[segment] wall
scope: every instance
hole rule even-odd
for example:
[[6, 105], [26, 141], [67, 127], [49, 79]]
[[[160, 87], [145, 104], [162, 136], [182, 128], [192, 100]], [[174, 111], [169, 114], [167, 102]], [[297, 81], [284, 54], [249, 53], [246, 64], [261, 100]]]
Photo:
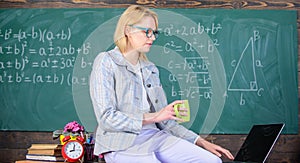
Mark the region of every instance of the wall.
[[[239, 0], [232, 1], [228, 0], [217, 0], [195, 1], [192, 0], [188, 1], [175, 0], [169, 1], [163, 0], [159, 1], [153, 0], [148, 0], [126, 1], [129, 3], [124, 3], [120, 0], [116, 1], [106, 0], [97, 1], [87, 0], [82, 1], [78, 0], [58, 0], [49, 2], [45, 1], [27, 0], [11, 0], [9, 1], [0, 1], [0, 8], [100, 8], [123, 7], [127, 7], [131, 4], [136, 4], [145, 5], [150, 7], [163, 8], [219, 8], [242, 9], [271, 9], [298, 10], [298, 38], [299, 40], [300, 18], [299, 20], [300, 10], [300, 2], [297, 0], [263, 0], [265, 1], [249, 0], [245, 1]], [[52, 140], [52, 132], [38, 132], [0, 131], [0, 162], [12, 162], [25, 158], [26, 150], [32, 143], [58, 143], [58, 140]], [[296, 135], [282, 135], [275, 146], [267, 161], [274, 163], [285, 163], [292, 162], [290, 163], [300, 162], [300, 134]], [[236, 153], [246, 136], [247, 135], [210, 135], [206, 138], [213, 142], [221, 145], [231, 150], [234, 155]], [[300, 84], [298, 79], [298, 93]], [[298, 65], [298, 75], [299, 73], [299, 63]], [[299, 112], [297, 117], [300, 117]]]

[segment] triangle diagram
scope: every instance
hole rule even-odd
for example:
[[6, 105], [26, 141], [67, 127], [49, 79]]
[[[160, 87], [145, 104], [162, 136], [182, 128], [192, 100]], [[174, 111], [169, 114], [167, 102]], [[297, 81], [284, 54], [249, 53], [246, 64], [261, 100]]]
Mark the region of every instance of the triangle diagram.
[[254, 54], [254, 41], [252, 36], [248, 41], [246, 46], [241, 54], [239, 59], [236, 63], [234, 71], [228, 86], [228, 91], [257, 91], [258, 87], [257, 84], [255, 67]]

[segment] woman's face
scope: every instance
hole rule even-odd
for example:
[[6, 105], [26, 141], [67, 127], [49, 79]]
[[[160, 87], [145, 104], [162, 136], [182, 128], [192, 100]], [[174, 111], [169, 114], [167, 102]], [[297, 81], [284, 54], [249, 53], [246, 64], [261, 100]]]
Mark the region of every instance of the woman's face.
[[[129, 31], [127, 34], [128, 38], [128, 43], [129, 43], [127, 51], [135, 50], [134, 51], [145, 53], [149, 51], [155, 38], [154, 34], [153, 33], [151, 37], [151, 32], [157, 30], [154, 18], [150, 16], [145, 16], [140, 22], [128, 27]], [[148, 28], [148, 37], [147, 35], [146, 28]]]

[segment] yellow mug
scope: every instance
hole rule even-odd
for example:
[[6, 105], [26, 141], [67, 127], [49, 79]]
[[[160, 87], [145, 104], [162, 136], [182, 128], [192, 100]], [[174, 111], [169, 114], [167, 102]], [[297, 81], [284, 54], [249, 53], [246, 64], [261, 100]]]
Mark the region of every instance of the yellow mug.
[[[184, 102], [180, 104], [176, 104], [174, 105], [174, 109], [176, 117], [181, 118], [179, 119], [183, 119], [183, 122], [189, 122], [190, 120], [190, 109], [188, 100], [181, 100]], [[179, 107], [180, 108], [185, 108], [187, 109], [187, 113], [186, 114], [188, 115], [184, 116], [180, 115]], [[181, 123], [181, 121], [178, 122]]]

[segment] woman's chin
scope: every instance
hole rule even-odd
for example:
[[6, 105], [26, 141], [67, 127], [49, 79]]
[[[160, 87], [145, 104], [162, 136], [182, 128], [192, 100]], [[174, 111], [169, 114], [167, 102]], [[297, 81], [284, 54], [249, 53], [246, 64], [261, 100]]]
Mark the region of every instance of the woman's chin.
[[151, 45], [146, 45], [148, 46], [145, 46], [141, 48], [140, 49], [139, 51], [143, 53], [148, 53], [150, 51]]

